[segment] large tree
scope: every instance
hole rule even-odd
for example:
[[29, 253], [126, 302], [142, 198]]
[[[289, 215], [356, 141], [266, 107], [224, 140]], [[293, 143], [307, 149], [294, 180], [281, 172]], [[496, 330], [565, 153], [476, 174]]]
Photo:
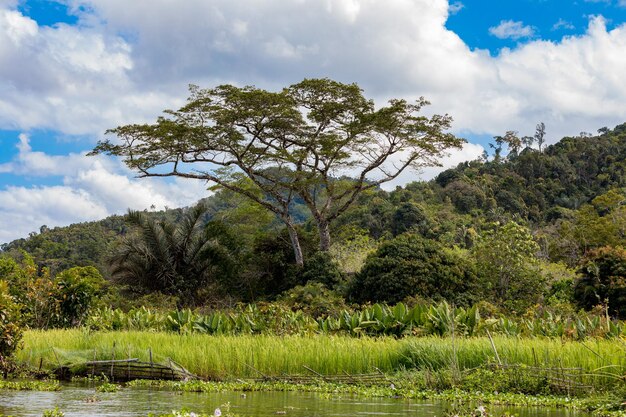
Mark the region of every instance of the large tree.
[[303, 264], [303, 257], [290, 207], [295, 197], [304, 200], [317, 224], [320, 237], [320, 249], [328, 250], [330, 246], [330, 223], [352, 205], [360, 193], [397, 178], [406, 169], [437, 165], [440, 157], [451, 147], [460, 147], [463, 141], [446, 132], [452, 120], [448, 115], [419, 116], [419, 111], [428, 103], [423, 97], [413, 103], [398, 99], [390, 100], [386, 106], [376, 108], [356, 84], [345, 84], [327, 79], [307, 79], [278, 92], [271, 92], [258, 88], [223, 85], [210, 89], [201, 89], [193, 85], [188, 103], [177, 111], [169, 110], [153, 124], [128, 125], [109, 130], [120, 139], [101, 141], [93, 151], [122, 156], [129, 167], [139, 171], [140, 176], [174, 176], [202, 179], [246, 196], [276, 214], [285, 224], [289, 232], [297, 264]]

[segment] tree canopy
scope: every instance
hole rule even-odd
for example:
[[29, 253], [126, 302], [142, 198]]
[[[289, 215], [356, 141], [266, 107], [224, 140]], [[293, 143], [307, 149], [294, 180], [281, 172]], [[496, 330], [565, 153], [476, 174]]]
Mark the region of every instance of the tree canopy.
[[250, 86], [221, 85], [207, 90], [191, 85], [188, 103], [177, 111], [168, 110], [153, 124], [134, 124], [118, 127], [109, 131], [118, 137], [119, 141], [106, 140], [99, 143], [92, 153], [107, 153], [123, 157], [127, 165], [144, 176], [174, 176], [201, 179], [246, 196], [276, 214], [288, 228], [297, 264], [303, 264], [303, 257], [290, 207], [296, 197], [302, 199], [310, 210], [319, 232], [321, 250], [326, 251], [330, 248], [330, 223], [350, 207], [360, 193], [394, 179], [406, 169], [436, 165], [447, 149], [461, 146], [463, 140], [444, 132], [450, 127], [451, 119], [448, 115], [423, 116], [418, 114], [428, 102], [422, 97], [413, 104], [401, 99], [391, 99], [386, 106], [376, 108], [373, 101], [366, 98], [358, 85], [341, 83], [327, 79], [306, 79], [276, 93]]

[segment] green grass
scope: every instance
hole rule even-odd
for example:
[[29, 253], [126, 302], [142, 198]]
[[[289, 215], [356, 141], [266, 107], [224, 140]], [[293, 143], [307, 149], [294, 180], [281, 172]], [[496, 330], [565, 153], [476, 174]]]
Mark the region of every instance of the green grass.
[[[496, 351], [502, 364], [522, 364], [530, 366], [573, 368], [582, 368], [586, 371], [605, 370], [612, 369], [626, 371], [626, 346], [617, 340], [588, 340], [584, 342], [568, 341], [562, 341], [558, 339], [499, 337], [494, 337], [495, 352], [488, 338], [461, 338], [454, 341], [457, 361], [461, 369], [473, 368], [488, 362], [497, 363]], [[437, 369], [449, 367], [451, 360], [454, 356], [451, 338], [444, 339], [429, 337], [407, 339], [404, 348], [404, 355], [408, 361], [406, 366], [431, 369]]]
[[114, 350], [117, 359], [132, 357], [148, 361], [151, 348], [154, 361], [163, 361], [169, 357], [192, 372], [205, 377], [225, 378], [242, 377], [259, 377], [257, 370], [266, 375], [295, 374], [306, 373], [303, 364], [323, 374], [370, 372], [376, 367], [384, 371], [392, 371], [399, 366], [402, 341], [389, 338], [380, 339], [324, 336], [301, 337], [297, 336], [214, 336], [195, 334], [183, 335], [168, 333], [134, 332], [88, 332], [80, 330], [61, 330], [39, 331], [33, 330], [24, 333], [24, 347], [17, 355], [18, 360], [36, 366], [43, 356], [45, 364], [52, 367], [60, 363], [74, 363], [93, 359], [95, 354], [98, 359], [111, 359]]
[[[461, 373], [489, 364], [497, 364], [496, 354], [488, 338], [442, 338], [436, 337], [378, 338], [318, 335], [314, 336], [272, 336], [264, 335], [218, 336], [134, 331], [96, 332], [75, 329], [71, 330], [27, 331], [24, 335], [24, 347], [17, 355], [17, 360], [37, 367], [41, 357], [48, 368], [60, 364], [74, 364], [94, 359], [126, 358], [133, 357], [147, 362], [151, 348], [155, 362], [164, 361], [169, 357], [199, 376], [221, 379], [248, 378], [264, 375], [307, 374], [304, 364], [322, 374], [339, 374], [345, 371], [352, 374], [371, 372], [376, 368], [388, 373], [409, 370], [448, 372], [455, 370]], [[598, 388], [605, 389], [623, 385], [626, 373], [626, 345], [620, 340], [590, 340], [579, 342], [540, 338], [517, 338], [495, 337], [494, 342], [501, 364], [546, 368], [582, 368], [573, 372], [580, 381]]]

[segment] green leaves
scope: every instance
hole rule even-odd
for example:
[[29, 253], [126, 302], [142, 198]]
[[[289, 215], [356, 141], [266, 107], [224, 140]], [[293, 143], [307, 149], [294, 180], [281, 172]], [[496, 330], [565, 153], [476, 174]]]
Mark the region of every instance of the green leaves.
[[515, 311], [521, 312], [538, 301], [543, 292], [546, 285], [539, 271], [536, 255], [539, 250], [539, 246], [534, 240], [529, 229], [515, 222], [511, 221], [503, 225], [494, 224], [492, 229], [484, 233], [472, 252], [477, 263], [480, 273], [490, 289], [492, 296], [496, 297], [497, 301]]
[[179, 223], [175, 224], [150, 218], [141, 212], [130, 212], [127, 219], [136, 229], [137, 234], [126, 239], [110, 259], [113, 266], [112, 273], [115, 279], [137, 291], [150, 292], [160, 291], [165, 294], [179, 296], [183, 304], [192, 305], [197, 301], [198, 290], [212, 284], [220, 284], [234, 275], [236, 267], [235, 256], [237, 252], [237, 242], [224, 225], [213, 222], [204, 225], [206, 208], [201, 204], [186, 211]]
[[8, 284], [5, 280], [0, 280], [0, 371], [4, 371], [4, 368], [9, 366], [8, 361], [18, 347], [22, 336], [22, 327], [21, 309], [10, 294]]

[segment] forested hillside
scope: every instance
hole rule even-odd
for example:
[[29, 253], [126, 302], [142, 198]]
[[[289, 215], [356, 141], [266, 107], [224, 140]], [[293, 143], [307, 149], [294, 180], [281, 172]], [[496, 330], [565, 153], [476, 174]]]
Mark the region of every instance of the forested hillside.
[[[444, 171], [430, 182], [414, 182], [389, 192], [374, 188], [361, 194], [356, 203], [331, 224], [332, 245], [328, 252], [318, 252], [318, 238], [310, 212], [302, 201], [295, 200], [289, 207], [298, 224], [305, 264], [303, 268], [296, 267], [285, 228], [275, 215], [240, 195], [223, 189], [201, 201], [206, 209], [193, 220], [189, 220], [190, 208], [142, 213], [141, 219], [129, 222], [121, 215], [99, 221], [49, 229], [43, 226], [39, 232], [2, 246], [3, 255], [21, 259], [21, 250], [29, 253], [40, 271], [48, 268], [52, 275], [74, 266], [96, 266], [105, 278], [125, 287], [127, 296], [161, 293], [199, 305], [224, 301], [272, 299], [300, 284], [319, 282], [347, 301], [380, 301], [395, 302], [408, 299], [446, 300], [467, 305], [487, 299], [509, 310], [521, 312], [537, 303], [573, 303], [589, 308], [606, 302], [615, 314], [623, 314], [620, 300], [625, 297], [626, 241], [626, 123], [611, 129], [602, 128], [597, 136], [568, 137], [543, 149], [512, 147], [504, 157], [502, 143], [494, 145], [497, 154]], [[211, 261], [200, 269], [189, 258], [190, 242], [196, 242], [195, 255]], [[136, 277], [146, 273], [167, 277], [149, 286]], [[136, 270], [150, 256], [154, 257], [141, 273]], [[133, 250], [141, 246], [144, 255], [133, 258]], [[168, 263], [167, 267], [158, 266], [158, 257]]]

